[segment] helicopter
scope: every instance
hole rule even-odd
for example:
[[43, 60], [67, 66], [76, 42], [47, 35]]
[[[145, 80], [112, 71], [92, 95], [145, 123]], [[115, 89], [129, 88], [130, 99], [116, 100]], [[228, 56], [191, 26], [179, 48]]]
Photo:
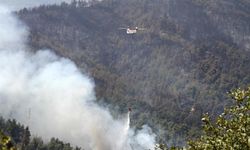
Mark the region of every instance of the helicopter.
[[145, 30], [145, 28], [137, 28], [139, 27], [131, 28], [129, 27], [125, 28], [121, 28], [123, 27], [119, 28], [119, 30], [126, 30], [126, 33], [129, 34], [136, 34], [137, 32], [137, 31], [141, 30]]

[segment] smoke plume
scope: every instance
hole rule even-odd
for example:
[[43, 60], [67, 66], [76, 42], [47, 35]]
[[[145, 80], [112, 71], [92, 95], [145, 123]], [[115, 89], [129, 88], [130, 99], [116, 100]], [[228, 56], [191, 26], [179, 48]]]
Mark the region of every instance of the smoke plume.
[[[14, 10], [19, 10], [24, 8], [28, 8], [37, 7], [41, 5], [49, 5], [58, 4], [56, 5], [63, 3], [61, 2], [70, 3], [74, 0], [1, 0], [1, 4], [5, 5], [9, 7], [9, 9]], [[90, 2], [93, 0], [81, 0], [86, 2]], [[100, 1], [102, 0], [97, 0]]]
[[29, 126], [32, 133], [48, 140], [52, 137], [56, 137], [67, 142], [80, 146], [88, 150], [136, 150], [153, 149], [155, 136], [149, 127], [145, 126], [139, 131], [135, 131], [129, 127], [130, 120], [129, 115], [119, 120], [114, 119], [106, 108], [100, 106], [95, 103], [94, 83], [90, 77], [82, 74], [71, 60], [57, 56], [49, 50], [40, 50], [35, 53], [30, 53], [26, 42], [28, 34], [27, 27], [5, 8], [0, 7], [0, 99], [0, 114], [6, 118], [14, 118], [24, 124]]

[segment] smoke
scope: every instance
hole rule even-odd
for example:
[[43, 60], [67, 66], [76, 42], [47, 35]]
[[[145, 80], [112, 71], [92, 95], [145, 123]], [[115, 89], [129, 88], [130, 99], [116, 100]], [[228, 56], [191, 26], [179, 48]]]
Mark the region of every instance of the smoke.
[[73, 62], [68, 59], [59, 57], [49, 50], [40, 50], [35, 53], [30, 53], [26, 44], [28, 33], [27, 28], [12, 14], [6, 8], [0, 7], [0, 98], [0, 114], [6, 118], [14, 118], [24, 124], [29, 125], [31, 132], [48, 140], [52, 137], [56, 137], [65, 141], [82, 147], [87, 150], [136, 150], [153, 149], [155, 137], [149, 127], [145, 126], [140, 131], [136, 131], [130, 127], [130, 121], [129, 114], [118, 120], [113, 118], [107, 109], [96, 104], [95, 99], [94, 84], [91, 78], [81, 73]]
[[[1, 4], [3, 4], [7, 6], [12, 10], [19, 10], [23, 8], [26, 8], [37, 7], [41, 5], [45, 5], [60, 4], [63, 2], [70, 3], [73, 1], [71, 0], [1, 0]], [[90, 2], [93, 0], [81, 0], [86, 2]], [[102, 0], [98, 0], [100, 1]]]
[[25, 0], [1, 0], [1, 3], [6, 5], [7, 6], [11, 9], [14, 10], [18, 10], [26, 7], [26, 8], [38, 6], [43, 5], [55, 4], [59, 4], [63, 2], [67, 2], [69, 3], [73, 0], [35, 0], [31, 1]]

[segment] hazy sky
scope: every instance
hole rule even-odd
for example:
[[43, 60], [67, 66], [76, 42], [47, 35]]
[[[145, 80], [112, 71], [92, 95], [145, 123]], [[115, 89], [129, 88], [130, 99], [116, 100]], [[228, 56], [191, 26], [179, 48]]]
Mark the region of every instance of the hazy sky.
[[42, 4], [51, 4], [60, 3], [64, 1], [67, 2], [71, 2], [71, 0], [0, 0], [0, 4], [6, 5], [8, 7], [13, 10], [16, 10], [21, 9], [25, 7], [31, 7], [38, 6]]

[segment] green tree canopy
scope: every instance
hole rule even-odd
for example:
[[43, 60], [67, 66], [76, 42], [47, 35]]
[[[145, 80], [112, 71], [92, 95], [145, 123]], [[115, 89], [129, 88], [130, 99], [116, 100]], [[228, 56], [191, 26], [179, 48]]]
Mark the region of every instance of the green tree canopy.
[[205, 114], [202, 120], [204, 123], [203, 130], [205, 134], [199, 139], [195, 141], [190, 141], [188, 144], [188, 149], [196, 150], [217, 149], [240, 150], [250, 149], [250, 87], [244, 90], [242, 89], [237, 89], [230, 92], [229, 94], [235, 102], [236, 104], [233, 106], [224, 110], [224, 111], [216, 120], [213, 124], [208, 114]]
[[236, 104], [228, 108], [224, 109], [224, 112], [216, 118], [215, 122], [211, 120], [211, 117], [207, 114], [203, 115], [202, 121], [204, 124], [203, 128], [204, 134], [199, 139], [190, 141], [188, 142], [188, 146], [185, 148], [168, 148], [165, 144], [156, 145], [155, 150], [181, 149], [196, 150], [210, 150], [214, 149], [239, 150], [245, 150], [250, 149], [250, 86], [246, 89], [236, 89], [228, 93], [233, 99]]
[[15, 150], [15, 148], [12, 142], [10, 137], [6, 135], [0, 130], [0, 150]]

